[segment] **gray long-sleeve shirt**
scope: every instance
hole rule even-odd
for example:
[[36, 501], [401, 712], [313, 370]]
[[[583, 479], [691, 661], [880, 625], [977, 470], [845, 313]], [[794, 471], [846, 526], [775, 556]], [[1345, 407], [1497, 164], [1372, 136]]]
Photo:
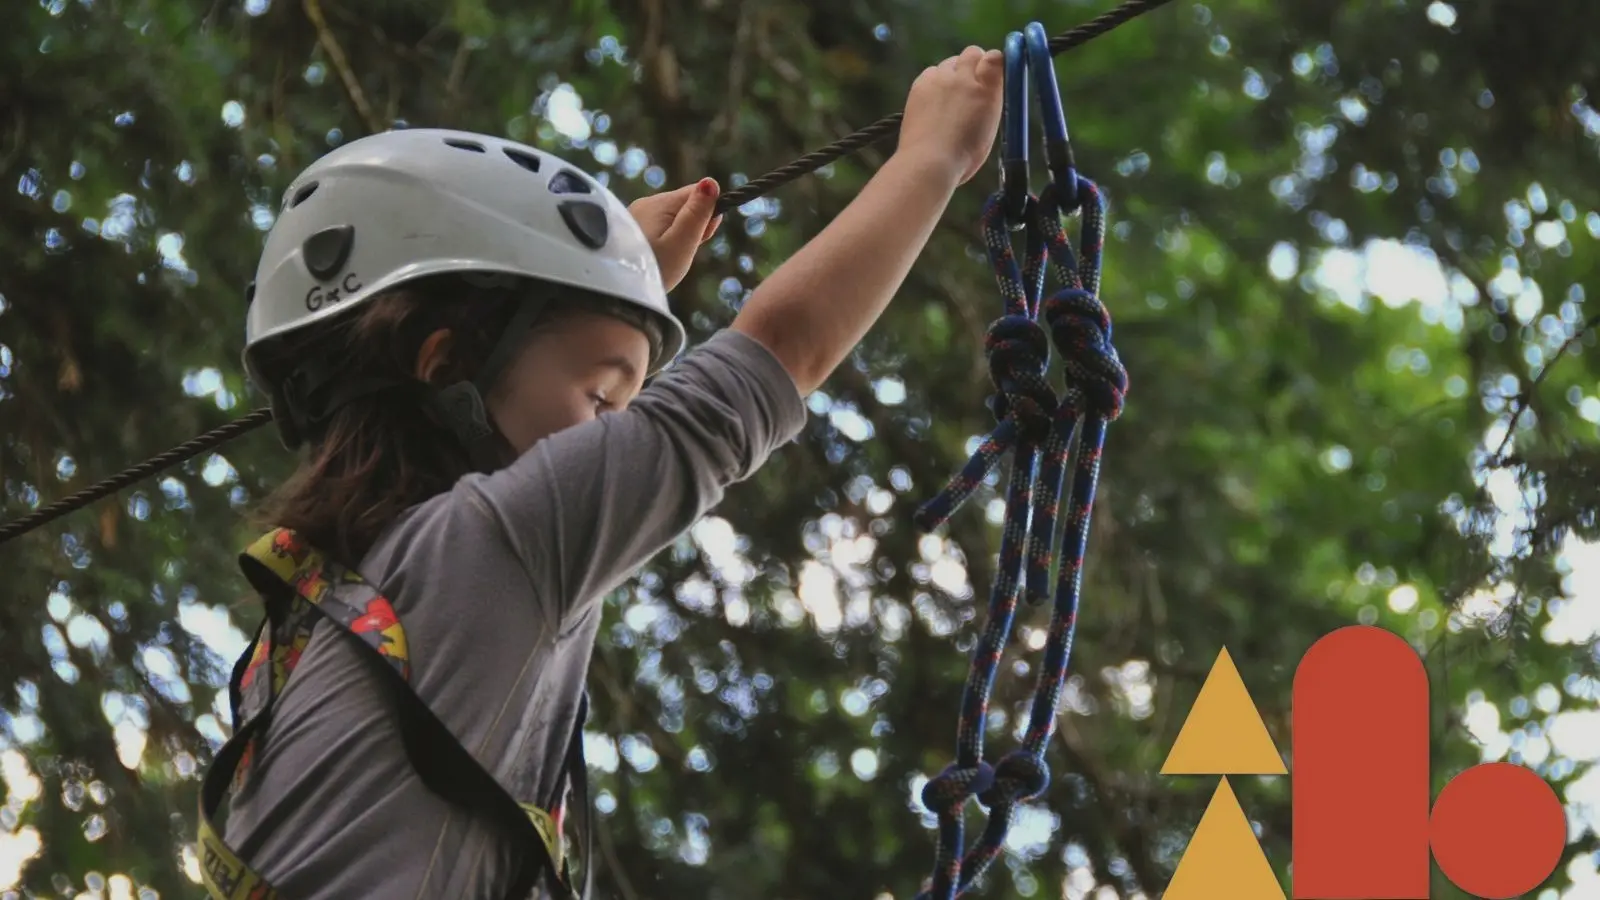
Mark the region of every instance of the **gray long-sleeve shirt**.
[[[452, 491], [414, 507], [386, 531], [357, 569], [390, 599], [407, 631], [414, 689], [459, 740], [519, 801], [543, 804], [556, 790], [600, 619], [600, 600], [721, 500], [726, 487], [747, 477], [802, 428], [806, 410], [789, 374], [761, 344], [739, 332], [724, 331], [690, 353], [650, 385], [628, 408], [546, 438], [505, 470], [463, 478]], [[287, 896], [300, 900], [500, 898], [509, 884], [514, 849], [503, 835], [427, 790], [409, 764], [378, 675], [331, 623], [321, 622], [276, 704], [273, 721], [242, 789], [233, 797], [224, 837], [251, 865]]]

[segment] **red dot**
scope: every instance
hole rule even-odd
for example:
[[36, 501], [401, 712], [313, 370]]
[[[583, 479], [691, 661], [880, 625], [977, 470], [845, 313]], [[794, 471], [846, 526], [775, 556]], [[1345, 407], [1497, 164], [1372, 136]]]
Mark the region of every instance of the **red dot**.
[[1536, 889], [1552, 874], [1559, 862], [1566, 842], [1567, 828], [1562, 804], [1552, 788], [1530, 769], [1508, 763], [1489, 763], [1470, 768], [1445, 785], [1433, 808], [1430, 826], [1432, 851], [1440, 869], [1459, 889], [1486, 900], [1508, 900]]

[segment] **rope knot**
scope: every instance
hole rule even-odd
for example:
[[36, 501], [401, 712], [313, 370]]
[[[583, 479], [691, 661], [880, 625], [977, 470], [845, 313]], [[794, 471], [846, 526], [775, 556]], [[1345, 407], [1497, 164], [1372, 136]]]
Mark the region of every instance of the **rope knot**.
[[1007, 754], [999, 760], [995, 767], [992, 786], [980, 794], [979, 801], [992, 810], [1039, 796], [1046, 791], [1050, 783], [1050, 774], [1042, 758], [1020, 749]]
[[992, 406], [996, 420], [1014, 418], [1023, 433], [1031, 437], [1042, 437], [1059, 402], [1045, 377], [1050, 349], [1049, 336], [1041, 325], [1029, 316], [1017, 314], [1005, 316], [993, 322], [986, 333], [985, 346], [991, 380], [996, 390]]
[[988, 763], [980, 761], [975, 767], [962, 767], [952, 764], [926, 783], [922, 791], [922, 803], [931, 811], [938, 815], [955, 814], [968, 799], [979, 795], [989, 790], [995, 782], [995, 769]]
[[1070, 387], [1081, 393], [1085, 404], [1084, 413], [1110, 422], [1120, 417], [1128, 385], [1127, 373], [1111, 341], [1111, 321], [1108, 311], [1098, 298], [1084, 290], [1074, 288], [1059, 291], [1043, 303], [1042, 313], [1049, 325], [1054, 343], [1063, 356], [1063, 365]]

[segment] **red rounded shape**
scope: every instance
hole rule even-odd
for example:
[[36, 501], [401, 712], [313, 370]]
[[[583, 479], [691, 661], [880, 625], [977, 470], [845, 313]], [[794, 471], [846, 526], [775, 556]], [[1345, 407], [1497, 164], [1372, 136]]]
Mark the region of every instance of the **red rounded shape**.
[[1293, 680], [1293, 737], [1292, 896], [1297, 900], [1330, 900], [1334, 898], [1385, 898], [1389, 900], [1426, 900], [1429, 896], [1429, 815], [1431, 791], [1429, 768], [1429, 682], [1417, 651], [1394, 633], [1371, 626], [1347, 626], [1320, 639], [1304, 655]]
[[1432, 852], [1441, 872], [1461, 890], [1486, 900], [1506, 900], [1534, 891], [1554, 872], [1566, 844], [1567, 828], [1563, 806], [1551, 786], [1531, 770], [1511, 763], [1490, 763], [1471, 767], [1447, 784], [1434, 804], [1430, 825]]

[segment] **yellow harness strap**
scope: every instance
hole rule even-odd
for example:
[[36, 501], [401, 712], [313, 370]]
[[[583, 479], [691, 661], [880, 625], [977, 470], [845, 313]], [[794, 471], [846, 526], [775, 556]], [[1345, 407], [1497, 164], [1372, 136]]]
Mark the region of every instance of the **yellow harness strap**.
[[[232, 787], [244, 781], [256, 743], [270, 722], [274, 702], [293, 673], [319, 617], [333, 621], [347, 635], [372, 651], [372, 657], [396, 676], [392, 682], [407, 700], [400, 708], [419, 711], [402, 723], [409, 755], [412, 741], [428, 741], [434, 749], [454, 748], [458, 764], [449, 773], [421, 773], [432, 789], [443, 785], [464, 796], [494, 790], [521, 810], [543, 848], [543, 869], [551, 870], [559, 891], [576, 898], [561, 832], [553, 815], [538, 806], [513, 800], [475, 761], [409, 688], [410, 666], [406, 636], [391, 603], [357, 573], [322, 556], [291, 530], [278, 529], [260, 538], [239, 557], [242, 569], [264, 599], [268, 613], [248, 650], [235, 665], [229, 693], [236, 730], [214, 758], [202, 784], [198, 830], [202, 881], [212, 900], [282, 900], [278, 891], [259, 873], [246, 864], [222, 838], [213, 818]], [[538, 873], [524, 873], [507, 897], [525, 898]]]

